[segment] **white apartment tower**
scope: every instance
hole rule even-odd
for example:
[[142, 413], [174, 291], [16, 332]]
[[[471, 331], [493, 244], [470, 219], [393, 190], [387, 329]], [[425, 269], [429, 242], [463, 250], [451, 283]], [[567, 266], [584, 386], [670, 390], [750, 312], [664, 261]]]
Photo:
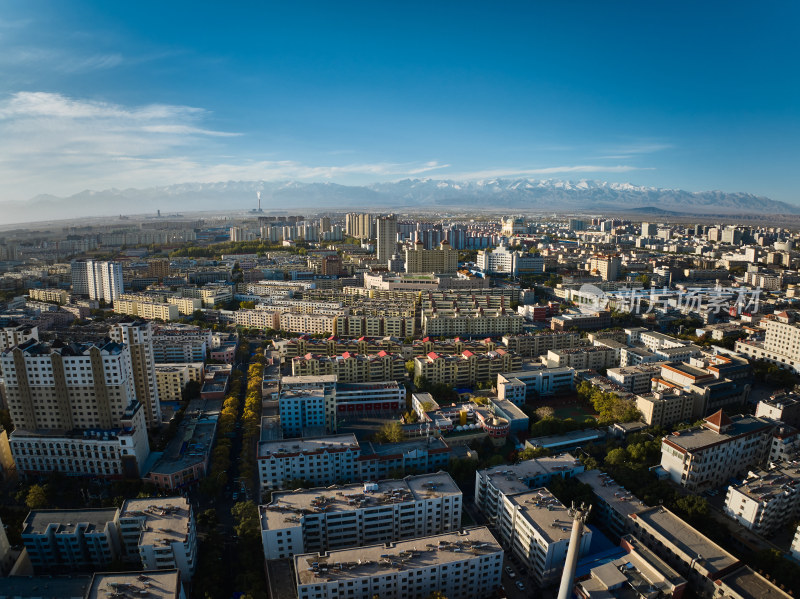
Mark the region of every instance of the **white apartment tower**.
[[115, 262], [86, 260], [86, 268], [88, 292], [90, 299], [103, 300], [111, 304], [123, 291], [123, 283], [122, 266]]

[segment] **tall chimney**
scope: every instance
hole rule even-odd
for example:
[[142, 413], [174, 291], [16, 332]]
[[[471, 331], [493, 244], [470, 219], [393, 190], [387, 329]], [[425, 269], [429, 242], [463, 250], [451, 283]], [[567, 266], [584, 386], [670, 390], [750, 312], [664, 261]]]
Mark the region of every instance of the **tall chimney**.
[[586, 519], [588, 518], [592, 506], [583, 504], [577, 509], [573, 503], [569, 513], [573, 518], [573, 524], [563, 571], [557, 599], [568, 599], [571, 597], [577, 563], [579, 557], [582, 535]]

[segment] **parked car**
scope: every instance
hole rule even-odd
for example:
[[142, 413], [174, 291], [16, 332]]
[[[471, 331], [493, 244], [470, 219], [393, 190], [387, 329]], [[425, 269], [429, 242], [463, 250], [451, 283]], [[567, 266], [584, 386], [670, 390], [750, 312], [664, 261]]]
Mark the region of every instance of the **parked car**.
[[505, 570], [509, 577], [513, 579], [516, 576], [514, 571], [510, 566], [506, 566], [505, 569]]
[[524, 591], [525, 590], [525, 586], [523, 582], [519, 580], [517, 581], [516, 582], [516, 586], [520, 591]]

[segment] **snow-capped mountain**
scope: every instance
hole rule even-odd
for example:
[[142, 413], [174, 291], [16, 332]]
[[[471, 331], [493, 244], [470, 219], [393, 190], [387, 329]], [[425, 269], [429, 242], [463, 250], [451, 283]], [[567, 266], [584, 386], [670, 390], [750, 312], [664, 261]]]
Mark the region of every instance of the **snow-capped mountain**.
[[685, 214], [727, 215], [746, 214], [800, 214], [800, 207], [747, 193], [714, 191], [692, 192], [676, 189], [660, 189], [629, 184], [586, 180], [571, 181], [548, 179], [507, 179], [495, 178], [471, 181], [442, 180], [425, 178], [395, 181], [362, 186], [348, 186], [331, 183], [236, 181], [209, 183], [188, 183], [141, 189], [86, 191], [67, 197], [47, 195], [38, 196], [26, 202], [0, 203], [0, 224], [36, 220], [45, 215], [51, 219], [98, 215], [137, 214], [153, 212], [192, 211], [255, 208], [257, 192], [261, 192], [263, 210], [355, 209], [360, 210], [425, 209], [511, 210], [518, 212], [569, 212], [573, 211], [616, 212], [654, 208]]

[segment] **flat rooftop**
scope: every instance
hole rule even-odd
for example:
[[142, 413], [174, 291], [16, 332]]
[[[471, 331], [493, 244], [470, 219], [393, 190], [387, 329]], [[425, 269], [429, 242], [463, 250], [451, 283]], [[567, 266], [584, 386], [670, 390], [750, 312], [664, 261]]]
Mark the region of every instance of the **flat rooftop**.
[[519, 462], [518, 464], [500, 466], [484, 470], [480, 473], [489, 480], [493, 486], [505, 495], [509, 495], [530, 491], [529, 481], [533, 482], [539, 477], [547, 476], [565, 471], [569, 471], [581, 466], [580, 461], [568, 453], [557, 456], [536, 458]]
[[775, 585], [757, 573], [748, 566], [744, 566], [720, 578], [721, 582], [739, 596], [744, 597], [752, 597], [762, 599], [787, 599], [793, 596], [781, 590]]
[[762, 419], [747, 415], [731, 416], [732, 423], [726, 431], [718, 433], [704, 426], [700, 426], [683, 430], [667, 435], [664, 439], [675, 445], [688, 451], [693, 451], [723, 442], [744, 435], [751, 434], [760, 430], [772, 427], [773, 425]]
[[655, 531], [656, 535], [675, 546], [682, 554], [681, 559], [694, 560], [698, 556], [702, 556], [701, 564], [710, 575], [719, 572], [739, 562], [737, 558], [720, 547], [668, 510], [660, 506], [641, 511], [633, 516], [638, 522]]
[[120, 518], [132, 517], [145, 519], [145, 525], [141, 533], [139, 541], [139, 545], [167, 545], [173, 543], [186, 541], [189, 533], [190, 507], [187, 498], [176, 496], [174, 497], [156, 497], [125, 500], [121, 509]]
[[576, 479], [583, 483], [591, 486], [594, 493], [598, 497], [615, 511], [626, 517], [632, 514], [637, 513], [648, 508], [644, 503], [630, 492], [614, 481], [609, 475], [598, 470], [590, 470], [581, 473], [575, 476]]
[[362, 456], [374, 456], [378, 457], [409, 453], [418, 450], [439, 450], [448, 448], [447, 444], [440, 438], [434, 437], [428, 439], [422, 438], [394, 443], [380, 443], [366, 442], [361, 445], [362, 452]]
[[750, 473], [754, 476], [748, 478], [743, 484], [730, 487], [756, 501], [767, 503], [772, 500], [784, 496], [787, 488], [794, 489], [800, 482], [800, 468], [793, 464], [783, 463], [775, 468], [768, 470], [755, 470]]
[[120, 599], [146, 597], [150, 599], [178, 599], [181, 589], [181, 582], [179, 570], [152, 570], [148, 571], [122, 572], [118, 573], [97, 573], [92, 578], [90, 587], [84, 599], [105, 599], [109, 597], [116, 597]]
[[117, 512], [117, 508], [102, 508], [88, 509], [80, 510], [39, 510], [31, 511], [23, 523], [22, 534], [44, 534], [50, 524], [58, 524], [57, 533], [73, 534], [79, 524], [85, 524], [89, 526], [85, 530], [90, 533], [102, 531], [108, 522], [113, 521]]
[[569, 510], [546, 488], [543, 487], [507, 497], [507, 501], [518, 508], [519, 514], [550, 543], [570, 539], [573, 519], [569, 514]]
[[354, 434], [342, 434], [308, 438], [297, 438], [272, 441], [259, 442], [258, 454], [259, 458], [282, 453], [290, 454], [302, 452], [318, 452], [328, 450], [337, 450], [349, 448], [357, 448], [359, 444]]
[[294, 491], [273, 492], [271, 504], [259, 506], [262, 530], [282, 529], [299, 526], [298, 518], [308, 514], [353, 511], [357, 509], [423, 500], [433, 496], [461, 495], [461, 491], [449, 475], [444, 472], [406, 477], [402, 479], [386, 479], [373, 484], [364, 483]]
[[534, 447], [540, 447], [551, 448], [566, 447], [582, 443], [604, 438], [606, 434], [604, 431], [594, 428], [570, 432], [562, 435], [556, 435], [532, 438], [526, 442]]
[[448, 533], [393, 543], [339, 550], [318, 554], [314, 553], [295, 556], [294, 562], [298, 585], [318, 584], [329, 581], [352, 580], [408, 570], [424, 569], [504, 551], [487, 527], [474, 527], [455, 533]]
[[25, 599], [34, 597], [38, 599], [73, 599], [77, 597], [84, 598], [93, 580], [90, 576], [11, 576], [2, 578], [2, 584], [0, 584], [0, 599]]

